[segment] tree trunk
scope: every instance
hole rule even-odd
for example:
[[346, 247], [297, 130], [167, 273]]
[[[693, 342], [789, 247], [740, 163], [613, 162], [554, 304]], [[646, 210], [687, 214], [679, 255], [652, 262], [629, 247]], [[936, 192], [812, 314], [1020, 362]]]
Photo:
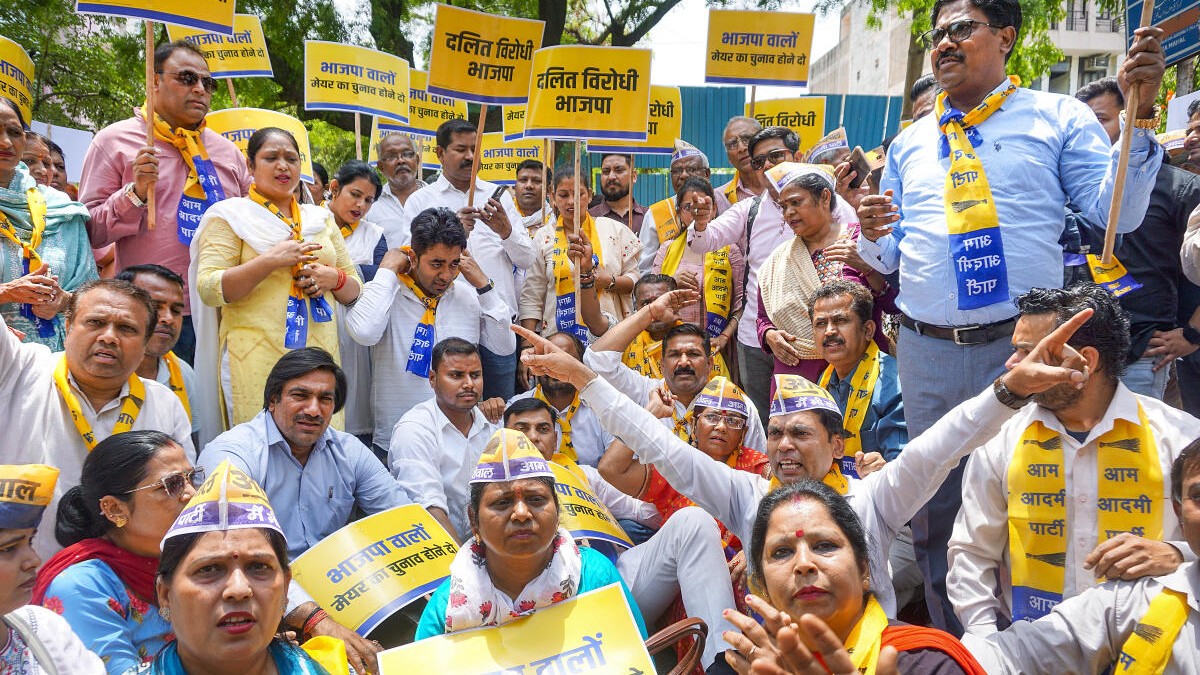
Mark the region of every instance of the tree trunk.
[[1181, 61], [1177, 66], [1176, 90], [1175, 95], [1180, 96], [1188, 94], [1195, 91], [1195, 63], [1196, 57], [1193, 56]]
[[567, 6], [567, 0], [538, 0], [539, 18], [545, 22], [542, 46], [547, 47], [561, 44], [563, 32], [566, 24]]
[[[902, 119], [911, 119], [913, 113], [912, 109], [913, 103], [909, 93], [914, 82], [920, 78], [928, 57], [927, 51], [918, 44], [918, 36], [912, 33], [910, 28], [907, 65], [905, 81], [905, 89], [902, 93], [903, 98]], [[914, 10], [913, 15], [915, 20], [917, 10]]]

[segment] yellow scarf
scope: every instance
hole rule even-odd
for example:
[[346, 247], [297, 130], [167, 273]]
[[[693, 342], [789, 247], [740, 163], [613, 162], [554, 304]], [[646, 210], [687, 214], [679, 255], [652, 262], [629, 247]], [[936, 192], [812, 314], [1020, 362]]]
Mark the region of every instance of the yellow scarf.
[[[678, 218], [673, 198], [667, 198], [652, 204], [649, 208], [656, 226], [659, 244], [674, 239], [683, 231]], [[670, 274], [664, 270], [663, 274]]]
[[647, 331], [641, 331], [633, 341], [624, 353], [623, 362], [629, 368], [647, 377], [655, 379], [662, 379], [660, 363], [662, 352], [662, 342], [654, 340]]
[[26, 274], [34, 272], [41, 266], [42, 262], [37, 250], [40, 246], [42, 237], [46, 227], [46, 216], [47, 208], [44, 196], [34, 187], [26, 191], [26, 196], [31, 217], [32, 231], [28, 242], [22, 240], [6, 214], [0, 211], [0, 234], [20, 248], [27, 265]]
[[590, 487], [590, 482], [586, 475], [579, 466], [575, 458], [559, 452], [554, 454], [550, 461], [558, 464], [566, 469], [581, 481], [581, 483]]
[[738, 200], [739, 195], [737, 190], [738, 184], [738, 178], [736, 173], [734, 179], [727, 184], [723, 190], [724, 193], [730, 205], [735, 204]]
[[[435, 342], [435, 329], [436, 313], [440, 296], [427, 296], [410, 274], [397, 273], [398, 278], [417, 298], [423, 304], [424, 310], [422, 316], [416, 327], [405, 370], [420, 377], [428, 377], [432, 355], [432, 349]], [[412, 249], [408, 245], [401, 249], [409, 253]]]
[[192, 417], [189, 396], [182, 375], [182, 370], [179, 364], [178, 358], [173, 352], [169, 351], [162, 357], [167, 367], [169, 375], [168, 386], [174, 392], [181, 402], [191, 422]]
[[[568, 457], [572, 460], [577, 460], [577, 453], [573, 445], [572, 432], [572, 420], [581, 405], [580, 394], [576, 391], [574, 398], [565, 411], [556, 411], [556, 418], [561, 431], [560, 453]], [[555, 408], [548, 400], [542, 390], [542, 386], [538, 384], [534, 394], [535, 398], [544, 402], [552, 408]]]
[[[851, 390], [843, 417], [843, 426], [845, 433], [845, 445], [844, 454], [854, 458], [858, 452], [862, 450], [861, 429], [868, 412], [880, 371], [880, 351], [873, 340], [868, 343], [867, 349], [850, 378]], [[831, 364], [825, 370], [817, 384], [828, 391], [828, 384], [835, 370]]]
[[[1061, 436], [1038, 421], [1025, 430], [1008, 467], [1008, 527], [1012, 582], [1013, 620], [1032, 620], [1045, 615], [1061, 600], [1065, 577], [1068, 523], [1065, 504], [1067, 500]], [[1097, 441], [1098, 513], [1097, 543], [1101, 543], [1123, 532], [1130, 532], [1150, 539], [1161, 540], [1163, 528], [1162, 498], [1164, 485], [1157, 447], [1143, 408], [1138, 405], [1138, 424], [1122, 419], [1115, 420], [1112, 428]]]
[[[91, 451], [98, 442], [90, 424], [84, 415], [80, 402], [71, 389], [68, 379], [68, 369], [65, 354], [59, 361], [53, 374], [54, 382], [72, 417], [73, 422], [87, 449]], [[120, 412], [110, 436], [131, 430], [145, 400], [144, 386], [137, 374], [133, 372], [128, 381], [128, 394], [123, 398]]]
[[340, 231], [344, 239], [349, 239], [354, 233], [359, 225], [361, 221], [339, 226]]
[[[552, 275], [555, 281], [556, 305], [556, 327], [558, 331], [571, 332], [586, 343], [587, 333], [583, 327], [576, 324], [577, 290], [574, 283], [573, 269], [567, 254], [568, 248], [567, 231], [561, 214], [557, 219], [554, 247], [552, 251]], [[586, 211], [582, 214], [579, 229], [592, 244], [594, 257], [593, 271], [603, 266], [603, 255], [601, 242], [597, 233], [594, 219]]]
[[[203, 213], [211, 204], [225, 199], [225, 194], [214, 166], [208, 156], [202, 137], [207, 122], [202, 121], [196, 129], [172, 128], [160, 115], [154, 113], [153, 129], [155, 138], [175, 147], [188, 167], [188, 173], [181, 196], [178, 212], [177, 224], [180, 242], [190, 244]], [[145, 120], [149, 115], [146, 104], [140, 110]]]
[[1123, 645], [1118, 659], [1115, 673], [1143, 675], [1161, 674], [1170, 661], [1175, 640], [1187, 620], [1189, 610], [1186, 594], [1164, 588], [1151, 602], [1147, 610]]
[[[705, 314], [705, 328], [710, 337], [714, 338], [721, 334], [728, 325], [731, 314], [733, 297], [732, 268], [729, 256], [729, 246], [705, 254], [704, 261], [703, 295]], [[686, 247], [686, 237], [678, 235], [666, 249], [661, 271], [664, 275], [673, 276], [678, 269]]]
[[982, 307], [1008, 300], [1007, 274], [1000, 225], [992, 192], [982, 163], [973, 148], [983, 141], [976, 127], [990, 117], [1017, 88], [1011, 81], [1009, 86], [988, 96], [977, 106], [965, 114], [953, 109], [947, 109], [947, 94], [943, 92], [936, 98], [936, 111], [941, 124], [941, 156], [951, 158], [944, 189], [945, 211], [951, 250], [951, 258], [959, 292], [958, 309], [964, 310]]
[[[831, 488], [843, 496], [848, 494], [849, 486], [848, 481], [842, 473], [839, 462], [835, 460], [832, 465], [829, 471], [823, 478], [822, 483]], [[773, 491], [782, 485], [778, 478], [772, 475], [770, 479], [769, 487], [769, 491]]]
[[882, 634], [889, 624], [886, 614], [873, 595], [868, 600], [862, 616], [846, 640], [845, 645], [855, 668], [865, 675], [874, 675], [882, 645]]

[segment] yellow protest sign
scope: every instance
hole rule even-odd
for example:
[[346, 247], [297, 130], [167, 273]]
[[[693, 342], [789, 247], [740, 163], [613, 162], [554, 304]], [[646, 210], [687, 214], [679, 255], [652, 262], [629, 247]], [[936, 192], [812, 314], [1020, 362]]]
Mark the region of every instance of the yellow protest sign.
[[437, 671], [462, 675], [514, 675], [520, 673], [586, 673], [600, 675], [624, 675], [656, 672], [621, 586], [612, 584], [537, 611], [529, 616], [513, 620], [500, 626], [471, 630], [434, 637], [378, 653], [381, 675], [408, 675], [416, 664], [437, 664]]
[[292, 576], [309, 595], [341, 625], [351, 627], [365, 636], [390, 615], [418, 597], [435, 589], [449, 574], [450, 563], [458, 549], [445, 529], [420, 505], [408, 504], [350, 523], [327, 537], [292, 562]]
[[410, 79], [409, 120], [408, 125], [394, 120], [394, 126], [398, 129], [432, 136], [443, 122], [456, 118], [467, 119], [467, 103], [463, 101], [427, 91], [427, 72], [418, 70], [410, 70]]
[[525, 122], [525, 136], [576, 139], [591, 138], [646, 141], [649, 118], [651, 50], [630, 48], [569, 45], [551, 47], [536, 51]]
[[602, 540], [628, 548], [634, 545], [606, 507], [580, 478], [561, 465], [551, 461], [550, 466], [554, 472], [556, 481], [555, 488], [559, 495], [560, 509], [560, 525], [578, 539], [593, 539]]
[[[752, 116], [763, 126], [781, 126], [790, 128], [800, 136], [800, 149], [806, 152], [824, 136], [826, 98], [819, 96], [756, 101]], [[751, 116], [748, 102], [745, 106], [745, 115]]]
[[228, 0], [189, 0], [185, 2], [178, 0], [76, 0], [76, 11], [82, 13], [99, 14], [154, 21], [190, 27], [198, 30], [230, 34], [233, 29], [235, 3]]
[[520, 105], [509, 105], [503, 107], [502, 130], [505, 141], [513, 141], [518, 140], [524, 137], [524, 125], [527, 106], [522, 104]]
[[378, 163], [378, 145], [387, 136], [394, 133], [404, 135], [411, 139], [415, 149], [421, 156], [421, 168], [433, 171], [441, 170], [440, 161], [437, 156], [435, 150], [436, 143], [431, 133], [407, 130], [407, 126], [398, 121], [387, 118], [374, 117], [370, 138], [371, 139], [367, 162], [373, 166]]
[[652, 85], [649, 110], [648, 139], [644, 142], [629, 141], [613, 143], [602, 141], [589, 143], [589, 151], [597, 153], [673, 154], [675, 139], [682, 137], [682, 110], [681, 95], [679, 87]]
[[724, 10], [711, 9], [709, 13], [705, 81], [716, 83], [759, 85], [807, 86], [810, 56], [813, 38], [814, 14], [765, 11]]
[[34, 78], [34, 66], [31, 59], [21, 45], [0, 35], [0, 94], [17, 104], [27, 124], [32, 120], [32, 94]]
[[267, 51], [259, 16], [247, 14], [235, 14], [232, 34], [215, 33], [176, 26], [167, 25], [168, 38], [173, 41], [183, 40], [195, 46], [203, 52], [213, 77], [273, 77], [273, 71]]
[[513, 141], [505, 141], [503, 133], [485, 133], [481, 148], [481, 156], [478, 177], [482, 180], [505, 185], [515, 185], [516, 169], [521, 162], [531, 159], [541, 161], [543, 142], [539, 139], [520, 139]]
[[428, 88], [430, 92], [484, 104], [503, 104], [524, 103], [528, 96], [530, 71], [534, 52], [541, 47], [544, 21], [493, 15], [438, 3], [436, 10], [430, 57]]
[[305, 41], [305, 109], [344, 111], [391, 117], [405, 123], [409, 122], [409, 63], [394, 55], [363, 47], [323, 41]]
[[270, 110], [251, 108], [231, 108], [210, 112], [205, 118], [207, 127], [231, 141], [246, 155], [249, 138], [260, 128], [277, 127], [289, 132], [295, 137], [300, 149], [301, 169], [301, 178], [307, 182], [313, 182], [312, 156], [307, 130], [299, 120], [280, 112]]

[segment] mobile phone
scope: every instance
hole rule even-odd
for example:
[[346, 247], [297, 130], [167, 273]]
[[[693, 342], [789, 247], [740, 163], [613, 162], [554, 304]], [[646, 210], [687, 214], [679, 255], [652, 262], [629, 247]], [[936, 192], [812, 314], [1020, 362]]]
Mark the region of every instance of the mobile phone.
[[867, 179], [872, 170], [871, 166], [864, 152], [860, 146], [855, 146], [847, 160], [850, 164], [851, 168], [856, 174], [849, 184], [850, 188], [855, 189], [859, 188]]
[[489, 199], [499, 201], [507, 189], [507, 186], [503, 185], [499, 185], [493, 193]]

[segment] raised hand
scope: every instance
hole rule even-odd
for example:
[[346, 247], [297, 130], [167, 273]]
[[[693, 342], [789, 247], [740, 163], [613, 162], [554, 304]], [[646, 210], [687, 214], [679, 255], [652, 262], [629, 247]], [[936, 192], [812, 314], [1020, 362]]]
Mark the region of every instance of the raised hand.
[[1014, 363], [1010, 358], [1010, 371], [1003, 376], [1005, 385], [1015, 396], [1026, 397], [1045, 391], [1058, 384], [1069, 383], [1081, 390], [1086, 384], [1091, 373], [1086, 359], [1067, 342], [1082, 325], [1094, 314], [1090, 307], [1081, 311], [1039, 341], [1037, 345], [1022, 359]]
[[596, 374], [584, 364], [573, 356], [565, 352], [538, 334], [515, 324], [510, 327], [516, 334], [530, 344], [531, 348], [523, 352], [520, 357], [521, 361], [527, 365], [531, 375], [537, 376], [546, 375], [564, 382], [568, 382], [580, 390], [595, 378]]

